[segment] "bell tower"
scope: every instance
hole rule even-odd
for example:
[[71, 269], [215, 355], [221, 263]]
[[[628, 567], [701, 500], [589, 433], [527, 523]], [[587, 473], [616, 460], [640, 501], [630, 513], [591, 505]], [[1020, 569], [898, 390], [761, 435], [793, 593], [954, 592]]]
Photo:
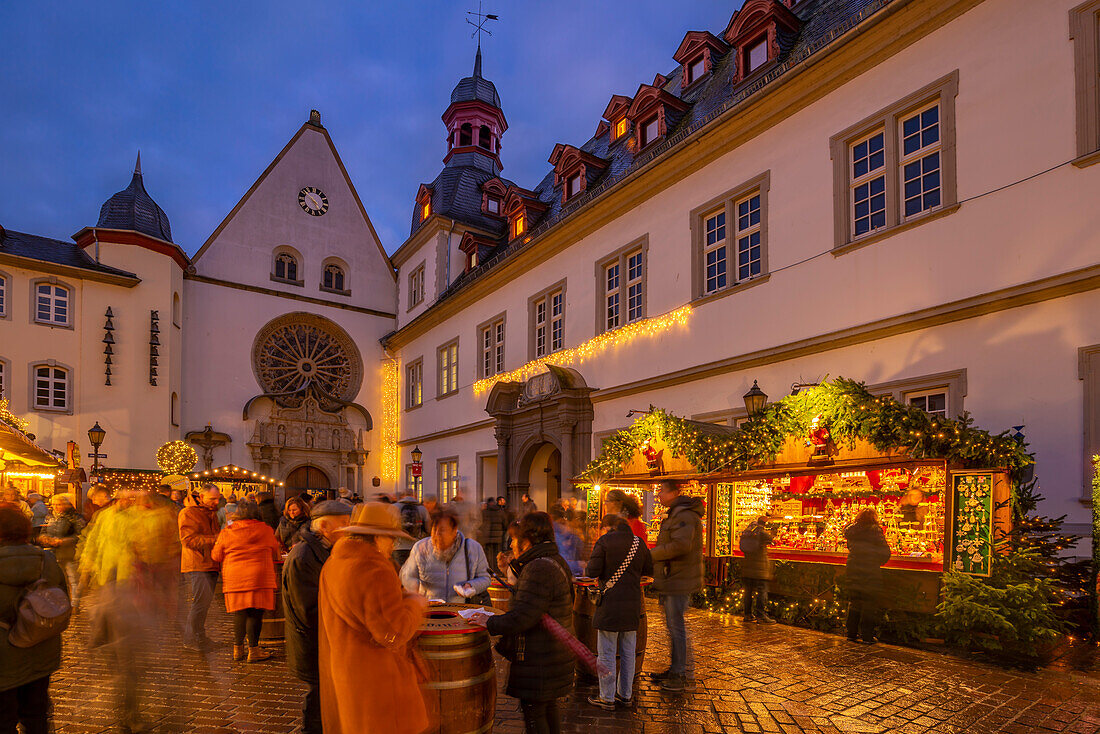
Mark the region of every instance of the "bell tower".
[[479, 43], [477, 50], [472, 75], [461, 79], [452, 91], [450, 105], [441, 117], [448, 130], [447, 140], [448, 148], [444, 161], [447, 166], [471, 166], [489, 171], [494, 175], [499, 175], [502, 169], [500, 161], [501, 138], [507, 127], [499, 96], [494, 84], [482, 76], [482, 51]]

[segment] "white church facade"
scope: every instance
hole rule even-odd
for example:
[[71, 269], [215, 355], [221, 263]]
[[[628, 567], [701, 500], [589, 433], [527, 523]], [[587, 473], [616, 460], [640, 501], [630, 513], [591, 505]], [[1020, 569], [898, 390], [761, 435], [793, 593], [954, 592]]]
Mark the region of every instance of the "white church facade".
[[[946, 417], [969, 412], [984, 429], [1020, 433], [1034, 450], [1047, 513], [1086, 523], [1088, 455], [1100, 451], [1100, 245], [1100, 55], [1100, 1], [952, 0], [747, 0], [725, 28], [689, 31], [663, 72], [640, 74], [638, 90], [619, 90], [593, 118], [593, 138], [554, 145], [543, 181], [513, 182], [504, 176], [508, 127], [499, 93], [483, 73], [480, 51], [472, 75], [459, 81], [442, 116], [449, 139], [441, 172], [415, 192], [409, 239], [382, 244], [318, 115], [306, 122], [192, 258], [172, 243], [166, 219], [142, 188], [106, 205], [99, 222], [66, 243], [6, 231], [0, 241], [2, 391], [46, 448], [63, 448], [98, 420], [109, 433], [109, 465], [151, 469], [157, 445], [190, 435], [200, 448], [201, 467], [233, 464], [303, 487], [347, 487], [363, 495], [411, 486], [440, 497], [532, 494], [540, 506], [572, 490], [572, 478], [599, 449], [601, 439], [652, 404], [681, 416], [733, 426], [746, 415], [742, 397], [755, 382], [775, 400], [799, 386], [842, 375]], [[38, 321], [38, 289], [48, 285], [66, 292], [65, 324]], [[106, 307], [116, 312], [111, 385], [103, 384]], [[150, 383], [150, 318], [159, 315], [157, 384]], [[55, 290], [43, 290], [48, 318], [57, 316]], [[412, 477], [412, 449], [423, 453], [423, 477]], [[198, 444], [207, 426], [220, 440]]]

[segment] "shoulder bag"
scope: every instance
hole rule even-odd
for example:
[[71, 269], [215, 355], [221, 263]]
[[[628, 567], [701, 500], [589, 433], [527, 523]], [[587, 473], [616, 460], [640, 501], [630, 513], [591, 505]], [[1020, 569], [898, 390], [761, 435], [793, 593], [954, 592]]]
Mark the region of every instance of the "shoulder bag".
[[629, 551], [623, 562], [620, 566], [609, 579], [604, 588], [600, 589], [598, 585], [588, 588], [589, 600], [597, 607], [601, 605], [607, 592], [611, 590], [616, 584], [632, 561], [640, 545], [639, 537], [633, 535], [633, 542]]

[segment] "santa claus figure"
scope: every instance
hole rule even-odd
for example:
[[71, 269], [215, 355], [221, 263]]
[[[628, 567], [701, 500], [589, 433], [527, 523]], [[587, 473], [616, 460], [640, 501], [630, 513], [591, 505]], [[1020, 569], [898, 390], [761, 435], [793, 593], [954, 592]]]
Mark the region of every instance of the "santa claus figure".
[[829, 429], [825, 424], [824, 419], [822, 415], [818, 415], [813, 418], [807, 438], [805, 446], [813, 448], [813, 457], [828, 455], [829, 444], [831, 437]]

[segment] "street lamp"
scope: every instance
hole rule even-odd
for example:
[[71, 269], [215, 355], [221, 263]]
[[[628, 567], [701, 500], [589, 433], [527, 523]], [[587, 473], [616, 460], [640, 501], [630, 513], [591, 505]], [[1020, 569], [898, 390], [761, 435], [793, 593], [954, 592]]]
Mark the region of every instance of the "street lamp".
[[747, 412], [750, 419], [754, 419], [760, 416], [763, 412], [767, 402], [768, 397], [759, 387], [756, 380], [754, 380], [753, 386], [743, 397]]
[[423, 454], [417, 445], [412, 451], [411, 454], [412, 461], [416, 464], [420, 464], [422, 459]]
[[91, 456], [93, 459], [93, 464], [92, 471], [93, 475], [98, 476], [98, 471], [100, 466], [99, 459], [103, 458], [99, 452], [99, 448], [104, 443], [106, 432], [96, 421], [95, 425], [88, 431], [88, 436], [93, 448]]

